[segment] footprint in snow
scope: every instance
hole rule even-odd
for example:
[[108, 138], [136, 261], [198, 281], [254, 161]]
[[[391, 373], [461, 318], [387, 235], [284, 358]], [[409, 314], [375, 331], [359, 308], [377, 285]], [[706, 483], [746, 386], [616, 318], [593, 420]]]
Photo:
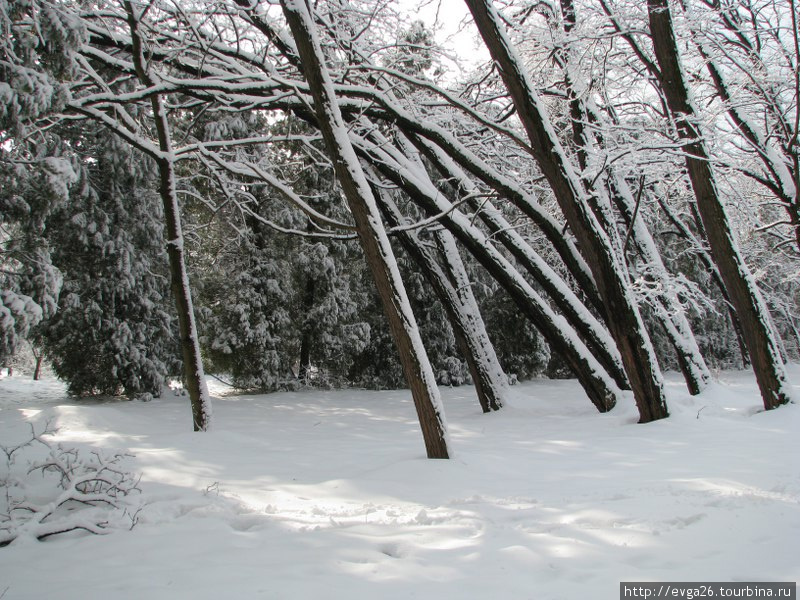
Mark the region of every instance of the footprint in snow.
[[403, 558], [407, 555], [405, 551], [400, 544], [389, 542], [390, 543], [385, 543], [379, 546], [378, 549], [381, 553], [392, 558]]

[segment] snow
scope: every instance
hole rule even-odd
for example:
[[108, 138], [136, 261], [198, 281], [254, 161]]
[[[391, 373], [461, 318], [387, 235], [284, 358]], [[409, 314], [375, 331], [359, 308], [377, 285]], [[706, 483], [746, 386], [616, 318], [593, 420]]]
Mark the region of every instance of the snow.
[[[770, 580], [797, 581], [800, 577], [800, 406], [790, 405], [764, 413], [754, 379], [746, 372], [725, 372], [698, 397], [689, 397], [678, 374], [667, 376], [671, 418], [640, 426], [632, 400], [605, 415], [598, 414], [575, 381], [537, 381], [514, 386], [507, 408], [483, 416], [471, 389], [465, 387], [442, 390], [457, 460], [426, 460], [409, 392], [332, 391], [235, 396], [215, 381], [208, 382], [215, 399], [215, 430], [196, 434], [187, 428], [188, 397], [168, 394], [151, 402], [72, 400], [56, 380], [34, 382], [20, 376], [0, 378], [0, 440], [9, 445], [49, 420], [59, 428], [54, 441], [89, 449], [132, 452], [128, 467], [141, 473], [142, 508], [134, 529], [119, 528], [104, 536], [72, 534], [0, 548], [0, 596], [7, 599], [110, 597], [116, 600], [192, 598], [447, 598], [618, 598], [620, 580], [725, 581]], [[789, 366], [793, 381], [800, 381], [800, 365]]]

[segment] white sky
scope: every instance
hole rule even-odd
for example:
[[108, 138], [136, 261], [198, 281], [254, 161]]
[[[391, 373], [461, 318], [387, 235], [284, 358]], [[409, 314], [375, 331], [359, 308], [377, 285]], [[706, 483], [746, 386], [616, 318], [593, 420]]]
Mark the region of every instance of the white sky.
[[474, 26], [467, 7], [463, 0], [400, 0], [400, 4], [408, 7], [409, 13], [416, 13], [414, 17], [420, 19], [435, 32], [437, 42], [450, 51], [454, 52], [458, 60], [464, 64], [475, 64], [489, 60], [489, 54], [478, 39], [477, 30]]

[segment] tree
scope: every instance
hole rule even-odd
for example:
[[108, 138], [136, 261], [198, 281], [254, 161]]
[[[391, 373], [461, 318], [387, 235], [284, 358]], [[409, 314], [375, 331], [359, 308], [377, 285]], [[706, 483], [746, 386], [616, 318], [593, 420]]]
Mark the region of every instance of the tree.
[[501, 74], [529, 138], [534, 157], [548, 182], [592, 272], [602, 300], [607, 324], [621, 353], [623, 362], [639, 410], [641, 422], [648, 422], [668, 415], [660, 370], [650, 341], [620, 265], [613, 244], [592, 211], [591, 204], [598, 201], [598, 190], [584, 188], [556, 137], [545, 111], [500, 25], [499, 17], [491, 5], [481, 0], [466, 0], [486, 45], [500, 69]]
[[474, 225], [471, 219], [456, 209], [443, 196], [424, 170], [419, 169], [407, 155], [385, 143], [384, 138], [379, 138], [375, 144], [359, 139], [357, 149], [385, 178], [401, 189], [432, 219], [439, 219], [514, 300], [522, 312], [535, 323], [552, 347], [563, 356], [585, 389], [590, 399], [602, 413], [612, 409], [621, 393], [613, 379], [562, 316], [552, 309], [544, 299], [494, 246], [487, 236]]
[[[168, 58], [171, 67], [186, 75], [186, 79], [172, 79], [160, 82], [159, 89], [187, 90], [212, 103], [220, 102], [227, 110], [238, 109], [290, 110], [317, 127], [317, 117], [308, 109], [311, 100], [303, 91], [306, 85], [301, 82], [290, 85], [266, 76], [273, 65], [262, 65], [262, 57], [233, 51], [221, 42], [201, 40], [202, 47], [210, 43], [217, 63], [204, 79], [199, 79], [195, 64], [184, 60], [191, 52], [157, 52], [158, 56]], [[390, 121], [412, 138], [425, 135], [459, 160], [477, 178], [487, 178], [486, 184], [495, 186], [499, 192], [512, 198], [519, 207], [547, 232], [547, 238], [559, 252], [578, 281], [588, 283], [581, 292], [594, 301], [593, 286], [588, 269], [571, 241], [562, 235], [560, 225], [507, 176], [497, 174], [487, 162], [476, 157], [441, 128], [428, 125], [428, 121], [410, 113], [398, 105], [391, 92], [363, 86], [335, 85], [348, 120], [363, 112], [363, 100], [367, 99], [374, 108], [367, 110], [367, 116], [385, 124]], [[479, 252], [495, 272], [500, 272], [526, 309], [526, 314], [544, 326], [550, 342], [571, 357], [571, 365], [586, 386], [592, 400], [602, 410], [608, 410], [616, 400], [616, 385], [605, 378], [603, 365], [599, 366], [580, 340], [563, 327], [562, 321], [504, 258], [494, 250], [484, 248], [487, 239], [481, 234], [470, 233], [470, 252]], [[264, 35], [280, 54], [283, 69], [298, 69], [300, 65], [291, 40], [287, 40], [274, 26], [268, 17], [256, 11], [246, 11], [246, 15], [251, 25]], [[226, 168], [256, 173], [292, 202], [308, 213], [310, 208], [304, 201], [258, 166], [226, 163]], [[326, 38], [350, 60], [364, 60], [364, 52], [358, 49], [358, 40], [340, 38], [342, 29], [336, 29]], [[442, 208], [432, 208], [440, 196], [432, 187], [423, 192], [407, 189], [409, 182], [403, 184], [393, 181], [418, 202], [431, 202], [425, 209], [439, 212]], [[221, 165], [224, 161], [217, 154], [219, 146], [200, 144], [199, 151]], [[92, 34], [100, 46], [118, 47], [119, 41], [109, 40], [105, 33], [93, 27]], [[352, 138], [368, 161], [375, 142]], [[607, 364], [614, 364], [613, 346], [603, 342], [599, 348], [606, 348]], [[235, 79], [222, 83], [215, 79], [217, 71], [230, 72]], [[409, 144], [392, 151], [406, 163]], [[238, 90], [233, 106], [227, 95], [232, 85]], [[375, 66], [367, 62], [364, 67], [368, 82]], [[380, 130], [381, 124], [365, 122], [366, 130]], [[483, 123], [487, 122], [470, 109], [466, 113]], [[211, 68], [210, 57], [204, 53], [202, 64]], [[104, 97], [95, 95], [91, 100], [98, 103]], [[268, 142], [267, 137], [246, 143]], [[398, 174], [383, 172], [389, 180]], [[382, 141], [378, 153], [388, 149]], [[326, 218], [316, 213], [315, 218], [325, 222]], [[341, 16], [331, 16], [339, 24]], [[196, 36], [196, 28], [186, 35]], [[407, 103], [412, 99], [403, 97], [402, 102]], [[243, 141], [231, 144], [235, 149]], [[230, 35], [238, 36], [238, 32], [231, 30]], [[180, 37], [181, 43], [185, 43], [186, 37]], [[257, 71], [247, 70], [256, 65]], [[590, 314], [583, 310], [581, 317]]]
[[52, 262], [50, 243], [45, 235], [46, 223], [52, 212], [69, 197], [70, 187], [77, 177], [68, 160], [52, 157], [42, 158], [27, 165], [15, 165], [11, 156], [4, 156], [0, 166], [0, 266], [0, 364], [4, 364], [16, 351], [21, 341], [30, 337], [38, 324], [55, 313], [62, 284], [62, 275]]
[[[608, 163], [607, 135], [611, 128], [604, 113], [595, 103], [580, 68], [580, 57], [583, 53], [568, 36], [575, 35], [578, 21], [575, 3], [571, 0], [560, 0], [562, 26], [554, 35], [556, 39], [552, 52], [557, 66], [561, 69], [569, 105], [571, 141], [585, 187], [606, 189], [611, 205], [604, 207], [593, 205], [594, 212], [611, 238], [619, 236], [622, 240], [614, 242], [621, 247], [620, 254], [628, 258], [631, 278], [638, 277], [649, 283], [655, 291], [637, 298], [637, 302], [647, 303], [674, 349], [690, 393], [698, 395], [711, 379], [710, 373], [697, 344], [679, 298], [680, 287], [667, 270], [656, 243], [640, 212], [642, 196], [646, 189], [646, 177], [639, 175], [638, 192], [634, 192], [629, 183], [631, 178], [621, 174], [616, 167]], [[622, 235], [616, 233], [616, 220], [621, 220], [626, 228]], [[626, 252], [629, 246], [636, 249], [636, 254]], [[620, 219], [614, 219], [614, 209], [618, 210]], [[595, 173], [600, 163], [604, 165], [599, 173]]]
[[800, 30], [798, 26], [798, 8], [794, 0], [784, 3], [773, 3], [756, 0], [746, 0], [738, 3], [718, 2], [685, 3], [683, 7], [692, 37], [717, 96], [728, 118], [728, 123], [718, 125], [722, 132], [738, 139], [732, 156], [724, 162], [764, 188], [785, 212], [783, 217], [774, 217], [763, 226], [763, 230], [774, 237], [776, 249], [793, 245], [796, 252], [800, 250], [800, 148], [797, 129], [800, 124], [800, 76], [797, 69], [800, 56]]
[[[210, 398], [205, 380], [188, 274], [184, 257], [184, 242], [177, 191], [173, 141], [165, 103], [160, 94], [155, 94], [150, 99], [159, 152], [156, 158], [159, 175], [159, 191], [163, 204], [172, 293], [176, 305], [184, 367], [184, 380], [190, 396], [194, 431], [204, 431], [210, 426], [211, 412]], [[142, 85], [151, 85], [155, 82], [154, 75], [146, 58], [140, 30], [140, 15], [131, 2], [125, 1], [125, 6], [132, 39], [132, 60], [137, 77]]]
[[70, 185], [75, 182], [76, 175], [69, 160], [61, 157], [58, 138], [45, 129], [38, 130], [37, 121], [59, 111], [68, 97], [66, 83], [74, 73], [74, 54], [84, 37], [82, 23], [60, 7], [38, 2], [8, 2], [4, 0], [0, 4], [0, 162], [0, 363], [4, 362], [37, 323], [54, 313], [62, 278], [50, 261], [50, 250], [44, 232], [44, 224], [50, 212], [68, 197]]
[[284, 14], [293, 34], [304, 69], [304, 73], [314, 99], [315, 112], [336, 172], [337, 178], [348, 201], [366, 257], [384, 306], [397, 345], [407, 382], [412, 391], [429, 458], [449, 458], [446, 427], [440, 399], [432, 371], [421, 342], [414, 318], [402, 285], [390, 245], [380, 221], [376, 203], [349, 139], [330, 77], [324, 67], [324, 56], [314, 33], [314, 24], [306, 6], [293, 0], [286, 0], [281, 2]]
[[[203, 348], [214, 369], [230, 375], [234, 385], [240, 388], [270, 390], [291, 388], [300, 385], [342, 385], [350, 379], [353, 363], [369, 342], [371, 329], [367, 322], [359, 275], [367, 275], [349, 265], [361, 258], [352, 241], [320, 238], [298, 234], [293, 235], [274, 230], [251, 215], [245, 215], [236, 230], [228, 224], [236, 222], [236, 215], [226, 213], [213, 236], [206, 228], [198, 250], [201, 255], [208, 255], [209, 264], [197, 266], [204, 272], [198, 279], [201, 290], [199, 304], [203, 315]], [[299, 211], [293, 210], [264, 191], [259, 216], [284, 227], [301, 231], [308, 218]], [[310, 170], [303, 174], [315, 188], [318, 201], [325, 204], [325, 185], [334, 193], [333, 181]], [[219, 237], [218, 248], [211, 240]]]
[[57, 311], [36, 328], [36, 342], [47, 354], [57, 375], [67, 382], [71, 395], [122, 394], [147, 399], [160, 396], [167, 377], [178, 372], [178, 348], [175, 342], [174, 317], [168, 310], [169, 285], [163, 263], [163, 252], [158, 242], [163, 236], [163, 221], [154, 184], [157, 176], [152, 162], [105, 130], [84, 125], [80, 134], [72, 136], [71, 144], [81, 150], [83, 163], [79, 165], [80, 179], [69, 198], [47, 220], [47, 237], [53, 249], [53, 261], [63, 275], [64, 281]]
[[759, 291], [739, 251], [725, 210], [720, 199], [704, 141], [697, 122], [697, 115], [691, 103], [681, 69], [681, 64], [673, 28], [670, 8], [667, 0], [648, 0], [648, 11], [653, 47], [660, 70], [659, 82], [674, 120], [677, 135], [682, 142], [685, 155], [685, 163], [697, 202], [697, 209], [702, 220], [712, 254], [726, 288], [737, 311], [765, 408], [770, 409], [789, 402], [791, 394], [770, 317]]
[[[632, 8], [625, 16], [639, 22], [629, 27], [604, 0], [597, 6], [564, 0], [557, 6], [508, 6], [504, 27], [489, 2], [468, 2], [495, 61], [465, 83], [442, 79], [435, 42], [421, 25], [395, 22], [386, 6], [326, 0], [310, 8], [287, 0], [282, 15], [242, 0], [212, 7], [157, 0], [142, 10], [129, 4], [79, 16], [89, 40], [81, 48], [79, 77], [63, 113], [95, 119], [160, 165], [162, 200], [175, 208], [178, 193], [198, 216], [200, 206], [210, 208], [209, 223], [229, 222], [237, 236], [198, 221], [198, 240], [214, 230], [223, 261], [240, 275], [241, 295], [211, 306], [215, 329], [208, 339], [235, 342], [229, 349], [271, 360], [243, 359], [240, 366], [260, 374], [297, 368], [306, 376], [328, 360], [327, 346], [344, 335], [326, 317], [344, 312], [348, 320], [369, 292], [357, 282], [349, 299], [334, 291], [357, 271], [339, 268], [337, 251], [357, 232], [378, 285], [373, 305], [387, 307], [392, 335], [399, 340], [406, 381], [423, 381], [413, 392], [429, 439], [443, 438], [430, 364], [441, 360], [442, 380], [462, 377], [463, 365], [451, 352], [458, 337], [481, 326], [458, 324], [477, 304], [458, 290], [467, 289], [462, 257], [483, 269], [480, 279], [493, 280], [578, 377], [598, 410], [609, 410], [630, 386], [644, 422], [667, 415], [659, 361], [677, 358], [692, 392], [698, 392], [709, 375], [693, 331], [702, 310], [723, 303], [729, 287], [715, 254], [704, 247], [709, 232], [680, 168], [688, 141], [668, 132], [674, 111], [661, 92], [663, 67], [642, 42], [648, 13]], [[731, 84], [736, 56], [702, 30], [685, 65], [697, 92], [720, 114], [729, 114], [738, 83]], [[754, 155], [736, 147], [744, 138], [719, 126], [704, 158], [738, 177], [728, 195], [769, 187], [767, 162], [755, 170]], [[424, 303], [435, 288], [442, 303], [422, 319], [423, 330], [450, 321], [446, 335], [427, 339], [409, 317], [414, 305], [400, 290], [401, 275]], [[364, 314], [356, 337], [367, 348], [382, 349], [388, 339], [374, 314]], [[771, 305], [791, 315], [791, 291], [772, 281]], [[356, 377], [363, 362], [351, 353], [337, 364]], [[707, 275], [724, 284], [723, 297], [699, 289]], [[330, 167], [340, 187], [312, 182]], [[720, 88], [707, 68], [702, 56], [713, 62], [726, 86]], [[746, 253], [763, 252], [764, 239], [754, 235]], [[200, 129], [213, 122], [225, 135], [205, 137]], [[393, 233], [406, 252], [394, 255], [387, 242]], [[402, 264], [422, 264], [429, 281]], [[465, 355], [478, 365], [478, 340]], [[753, 37], [739, 28], [727, 28], [728, 35]], [[384, 377], [400, 371], [392, 357]], [[426, 341], [431, 355], [423, 360], [420, 340]], [[792, 319], [782, 317], [782, 327], [791, 335]], [[516, 49], [505, 29], [518, 32]], [[523, 57], [537, 64], [535, 71], [525, 67]], [[387, 237], [379, 207], [391, 228]], [[734, 103], [740, 117], [747, 102]]]

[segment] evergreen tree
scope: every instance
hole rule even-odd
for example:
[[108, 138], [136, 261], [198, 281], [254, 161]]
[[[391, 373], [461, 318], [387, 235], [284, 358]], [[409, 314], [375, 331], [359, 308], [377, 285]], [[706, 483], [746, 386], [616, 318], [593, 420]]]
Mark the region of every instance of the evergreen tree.
[[5, 363], [16, 351], [21, 340], [28, 338], [35, 326], [55, 313], [63, 276], [51, 261], [51, 246], [46, 235], [46, 221], [54, 209], [68, 199], [70, 187], [77, 177], [68, 161], [52, 157], [35, 161], [31, 165], [23, 166], [0, 160], [0, 363]]
[[48, 236], [53, 246], [54, 261], [64, 275], [64, 284], [56, 314], [41, 324], [38, 334], [58, 376], [66, 381], [72, 394], [119, 394], [148, 398], [158, 396], [167, 377], [179, 372], [174, 318], [169, 310], [169, 284], [161, 242], [163, 227], [153, 164], [109, 133], [98, 130], [82, 165], [79, 189], [48, 221]]
[[0, 364], [16, 350], [20, 340], [28, 336], [32, 327], [53, 313], [61, 284], [60, 274], [52, 265], [48, 243], [45, 236], [45, 221], [55, 206], [66, 199], [75, 174], [69, 161], [62, 159], [57, 135], [47, 129], [37, 132], [37, 120], [61, 110], [68, 96], [67, 89], [74, 65], [74, 51], [84, 38], [84, 25], [57, 5], [44, 6], [38, 1], [16, 2], [0, 1]]
[[[371, 327], [361, 313], [367, 301], [364, 280], [367, 275], [355, 240], [315, 237], [316, 227], [311, 219], [262, 182], [238, 181], [248, 191], [233, 202], [241, 209], [221, 210], [212, 228], [206, 227], [199, 249], [203, 260], [200, 305], [203, 312], [203, 347], [211, 369], [230, 376], [235, 387], [268, 390], [292, 388], [298, 385], [345, 385], [349, 383], [353, 364], [370, 340]], [[246, 160], [269, 164], [293, 180], [293, 191], [316, 211], [347, 220], [330, 169], [308, 157], [301, 144], [290, 144], [283, 152], [255, 151]], [[214, 140], [234, 135], [253, 135], [262, 126], [277, 135], [307, 133], [307, 126], [292, 117], [267, 125], [258, 119], [248, 120], [238, 116], [209, 121], [204, 127], [204, 136]], [[208, 187], [198, 177], [194, 186], [213, 205], [220, 188]], [[218, 182], [231, 174], [219, 174]]]
[[204, 317], [201, 321], [203, 350], [211, 363], [210, 370], [230, 375], [232, 385], [242, 389], [274, 390], [289, 383], [293, 358], [292, 348], [295, 344], [288, 307], [291, 295], [289, 265], [286, 257], [275, 251], [274, 244], [264, 225], [254, 222], [252, 230], [245, 232], [218, 257], [215, 267], [204, 280], [199, 301]]

